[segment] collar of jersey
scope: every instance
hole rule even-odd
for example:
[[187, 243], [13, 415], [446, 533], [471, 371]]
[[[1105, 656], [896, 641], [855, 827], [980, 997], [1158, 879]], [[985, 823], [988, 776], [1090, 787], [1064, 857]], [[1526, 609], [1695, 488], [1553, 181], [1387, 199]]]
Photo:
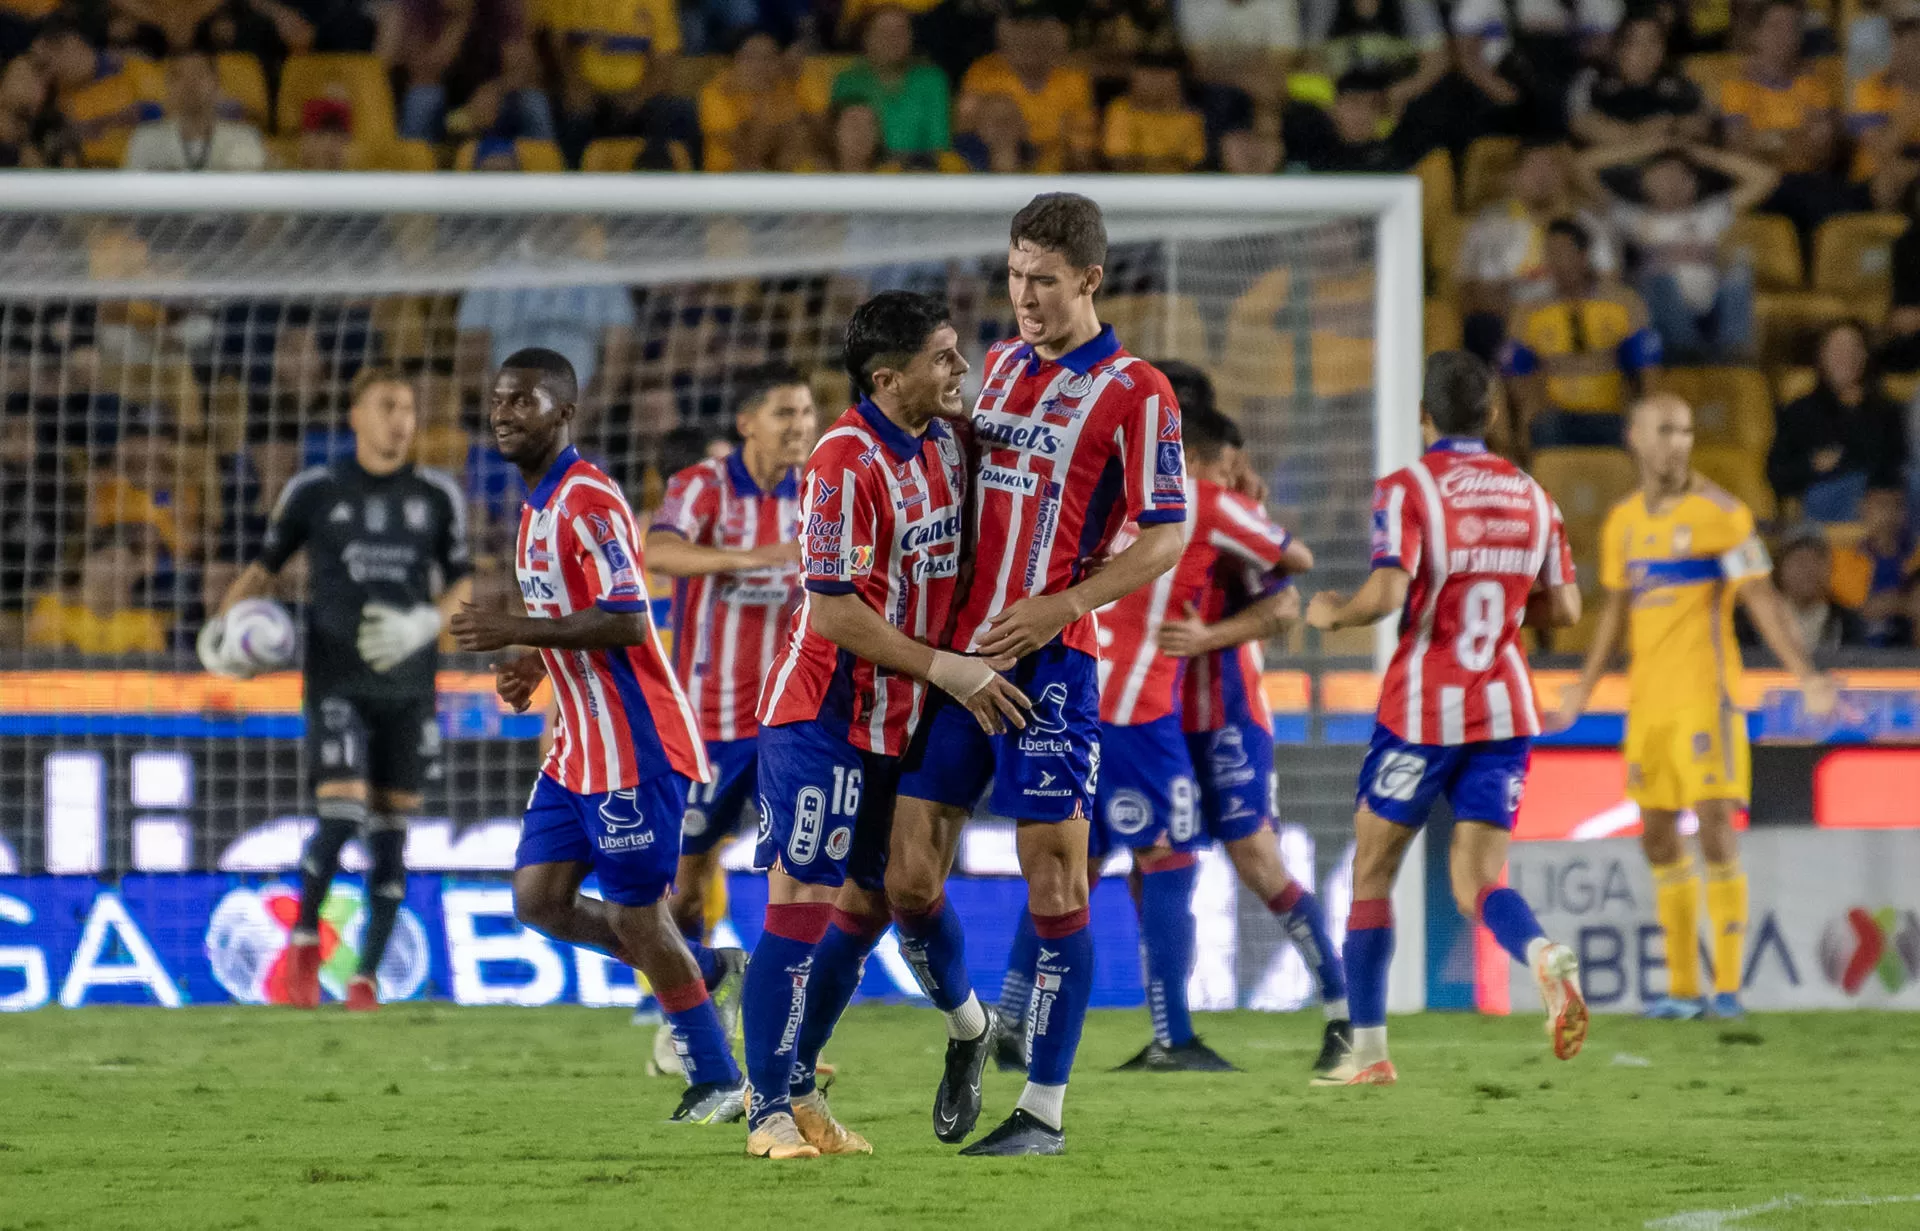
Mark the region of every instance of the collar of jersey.
[[[1112, 325], [1103, 325], [1095, 337], [1059, 357], [1055, 362], [1077, 375], [1085, 375], [1100, 363], [1112, 357], [1121, 347]], [[1036, 370], [1044, 362], [1030, 345], [1023, 344], [1019, 352], [1019, 359], [1028, 365], [1030, 371]]]
[[1487, 446], [1481, 438], [1463, 436], [1441, 437], [1426, 452], [1446, 452], [1460, 454], [1482, 454], [1487, 452]]
[[[902, 463], [912, 460], [921, 450], [922, 438], [913, 436], [891, 420], [868, 398], [862, 397], [855, 408], [896, 461]], [[928, 424], [927, 432], [931, 434], [943, 430], [937, 420]]]
[[529, 497], [529, 503], [537, 510], [544, 510], [569, 469], [581, 458], [575, 447], [569, 444], [560, 453]]
[[[724, 464], [736, 494], [755, 498], [764, 495], [745, 464], [740, 449], [727, 454]], [[784, 473], [771, 494], [777, 498], [788, 498], [797, 499], [799, 494], [797, 472], [790, 466]]]

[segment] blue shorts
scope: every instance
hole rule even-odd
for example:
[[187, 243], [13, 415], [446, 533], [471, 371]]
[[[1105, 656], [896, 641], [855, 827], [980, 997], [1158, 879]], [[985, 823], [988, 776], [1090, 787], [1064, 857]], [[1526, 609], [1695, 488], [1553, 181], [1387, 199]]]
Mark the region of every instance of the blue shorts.
[[802, 883], [839, 887], [850, 876], [862, 889], [883, 890], [899, 760], [859, 749], [814, 721], [762, 728], [759, 739], [759, 803], [761, 815], [755, 867], [770, 870], [776, 859], [787, 873]]
[[688, 779], [676, 773], [663, 773], [630, 788], [597, 794], [576, 794], [542, 773], [538, 778], [529, 799], [515, 859], [515, 869], [545, 863], [590, 863], [604, 899], [622, 906], [643, 907], [658, 901], [673, 885], [680, 847], [680, 817], [685, 805]]
[[1522, 737], [1447, 746], [1408, 743], [1378, 723], [1360, 775], [1357, 803], [1389, 821], [1417, 828], [1424, 823], [1435, 800], [1444, 792], [1456, 819], [1494, 824], [1510, 830], [1524, 790], [1531, 739]]
[[705, 747], [714, 778], [707, 784], [691, 783], [687, 794], [682, 825], [681, 852], [683, 856], [707, 854], [737, 831], [743, 818], [756, 799], [757, 739], [750, 737], [741, 740], [707, 742]]
[[1100, 760], [1097, 661], [1090, 655], [1054, 642], [1017, 662], [1007, 677], [1034, 703], [1026, 727], [988, 736], [964, 705], [935, 690], [902, 765], [899, 794], [955, 807], [972, 808], [991, 785], [990, 811], [1018, 821], [1055, 822], [1092, 815]]
[[1186, 740], [1198, 787], [1202, 829], [1209, 838], [1224, 843], [1244, 839], [1275, 820], [1277, 811], [1273, 735], [1255, 721], [1231, 722], [1213, 731], [1188, 734]]
[[1100, 744], [1103, 768], [1098, 784], [1096, 821], [1090, 852], [1099, 859], [1118, 846], [1137, 850], [1154, 846], [1164, 838], [1173, 849], [1188, 851], [1207, 845], [1196, 810], [1196, 784], [1179, 716], [1175, 714], [1149, 723], [1125, 726], [1101, 723]]

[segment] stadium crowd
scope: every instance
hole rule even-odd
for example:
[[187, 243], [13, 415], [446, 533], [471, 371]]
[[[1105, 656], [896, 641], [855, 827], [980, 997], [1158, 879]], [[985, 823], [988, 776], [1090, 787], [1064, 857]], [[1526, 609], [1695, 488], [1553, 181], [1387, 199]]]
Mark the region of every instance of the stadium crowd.
[[[691, 171], [966, 173], [1097, 171], [1247, 175], [1414, 171], [1425, 185], [1428, 348], [1462, 345], [1502, 364], [1513, 414], [1503, 448], [1523, 457], [1563, 505], [1588, 580], [1606, 508], [1634, 484], [1619, 438], [1625, 403], [1652, 387], [1676, 390], [1699, 408], [1698, 467], [1770, 520], [1781, 586], [1819, 646], [1915, 647], [1920, 611], [1911, 428], [1920, 398], [1920, 4], [1577, 0], [843, 0], [0, 0], [0, 165], [144, 170]], [[619, 476], [652, 497], [662, 475], [699, 457], [727, 409], [712, 374], [778, 359], [818, 360], [860, 289], [824, 280], [703, 292], [578, 288], [340, 304], [234, 303], [201, 313], [161, 305], [3, 300], [6, 397], [0, 428], [0, 649], [162, 653], [190, 644], [202, 605], [255, 549], [275, 493], [295, 470], [338, 451], [351, 377], [374, 364], [399, 364], [420, 382], [423, 458], [465, 475], [483, 552], [500, 550], [518, 482], [477, 440], [483, 372], [518, 346], [553, 345], [580, 368], [594, 440]], [[992, 299], [992, 271], [935, 271], [968, 322]], [[178, 352], [122, 342], [170, 330], [202, 339]], [[823, 374], [823, 403], [847, 396]]]

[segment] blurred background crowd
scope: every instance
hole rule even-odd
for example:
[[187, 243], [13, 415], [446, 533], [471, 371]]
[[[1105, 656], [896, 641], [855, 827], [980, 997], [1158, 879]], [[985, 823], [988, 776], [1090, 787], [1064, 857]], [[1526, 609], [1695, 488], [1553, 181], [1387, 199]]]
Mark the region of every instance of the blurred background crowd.
[[[1099, 171], [1246, 176], [1411, 171], [1424, 182], [1428, 348], [1466, 346], [1501, 366], [1511, 411], [1498, 445], [1530, 464], [1563, 505], [1588, 579], [1605, 510], [1634, 484], [1619, 415], [1639, 391], [1669, 387], [1699, 409], [1698, 467], [1754, 507], [1772, 529], [1780, 582], [1816, 647], [1915, 647], [1920, 608], [1910, 437], [1920, 399], [1920, 4], [1582, 0], [153, 0], [0, 0], [0, 166], [175, 171], [718, 172], [976, 174]], [[594, 441], [643, 500], [722, 435], [726, 382], [701, 375], [830, 354], [832, 327], [874, 278], [690, 286], [583, 287], [315, 303], [116, 304], [0, 299], [6, 397], [0, 428], [0, 650], [165, 654], [190, 641], [203, 604], [255, 549], [274, 496], [290, 474], [345, 448], [345, 390], [363, 366], [394, 363], [419, 382], [422, 458], [465, 476], [484, 555], [515, 513], [519, 483], [477, 441], [488, 362], [524, 344], [556, 346], [580, 367]], [[1235, 321], [1278, 328], [1257, 284], [1218, 322], [1183, 322], [1194, 306], [1121, 285], [1108, 317], [1159, 323], [1150, 346], [1215, 372], [1224, 410], [1252, 414], [1280, 376], [1233, 367]], [[1003, 329], [992, 268], [893, 270], [894, 279], [947, 292], [973, 338]], [[846, 388], [822, 363], [817, 394], [829, 413]]]

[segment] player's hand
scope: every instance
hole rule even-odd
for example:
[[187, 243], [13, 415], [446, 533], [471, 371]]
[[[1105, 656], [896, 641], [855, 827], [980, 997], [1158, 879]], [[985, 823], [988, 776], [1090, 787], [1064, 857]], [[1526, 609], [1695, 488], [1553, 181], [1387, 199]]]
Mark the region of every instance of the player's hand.
[[751, 549], [746, 553], [753, 567], [780, 567], [800, 564], [802, 557], [801, 545], [798, 540], [764, 545]]
[[1026, 716], [1032, 707], [1031, 701], [1017, 688], [998, 674], [963, 703], [985, 732], [991, 735], [1002, 733], [1009, 725], [1016, 729], [1023, 729], [1027, 726]]
[[225, 617], [216, 615], [206, 621], [196, 639], [196, 653], [203, 668], [210, 673], [230, 678], [243, 679], [249, 675], [243, 664], [227, 655], [225, 651]]
[[546, 676], [544, 658], [539, 653], [529, 653], [495, 663], [496, 693], [516, 713], [524, 713], [529, 707], [537, 687]]
[[1840, 707], [1839, 682], [1829, 674], [1820, 672], [1800, 680], [1804, 711], [1812, 717], [1825, 718], [1836, 713]]
[[1052, 641], [1077, 615], [1071, 600], [1062, 594], [1031, 596], [1018, 600], [989, 621], [989, 630], [979, 649], [987, 657], [1023, 657], [1040, 649]]
[[1180, 658], [1194, 658], [1208, 653], [1216, 647], [1211, 643], [1208, 626], [1200, 620], [1197, 610], [1191, 602], [1186, 602], [1181, 618], [1164, 621], [1157, 636], [1157, 647], [1166, 654]]
[[1577, 722], [1585, 710], [1590, 694], [1582, 682], [1576, 681], [1561, 692], [1551, 731], [1555, 733], [1568, 730]]
[[1257, 503], [1264, 504], [1269, 493], [1268, 485], [1262, 477], [1249, 465], [1243, 460], [1232, 475], [1231, 489]]
[[1347, 601], [1347, 596], [1335, 591], [1323, 591], [1314, 595], [1309, 602], [1306, 613], [1306, 621], [1310, 627], [1323, 631], [1333, 631], [1336, 627], [1336, 616]]
[[460, 650], [472, 652], [488, 652], [505, 648], [515, 643], [513, 630], [517, 618], [499, 610], [477, 608], [472, 602], [468, 602], [453, 616], [450, 626]]
[[441, 626], [440, 612], [431, 604], [421, 604], [407, 610], [385, 604], [369, 603], [364, 606], [356, 644], [361, 657], [373, 671], [380, 673], [389, 671], [438, 638]]

